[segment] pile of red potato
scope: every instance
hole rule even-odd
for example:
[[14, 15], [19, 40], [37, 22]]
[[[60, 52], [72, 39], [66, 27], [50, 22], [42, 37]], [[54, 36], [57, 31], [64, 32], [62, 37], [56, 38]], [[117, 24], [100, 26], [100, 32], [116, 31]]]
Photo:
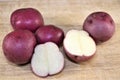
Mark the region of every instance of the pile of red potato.
[[47, 76], [56, 74], [62, 71], [65, 63], [63, 54], [60, 52], [59, 47], [61, 47], [63, 44], [64, 51], [70, 60], [77, 63], [88, 60], [89, 59], [95, 54], [96, 50], [96, 44], [102, 42], [104, 42], [110, 39], [115, 31], [115, 24], [113, 20], [109, 14], [105, 12], [95, 12], [89, 15], [84, 22], [83, 26], [83, 30], [74, 30], [76, 29], [69, 30], [64, 36], [64, 31], [58, 27], [57, 27], [53, 25], [44, 25], [44, 21], [42, 16], [40, 12], [38, 10], [31, 8], [24, 8], [14, 11], [11, 15], [11, 19], [10, 19], [12, 27], [13, 27], [14, 31], [11, 32], [6, 35], [3, 41], [3, 45], [2, 46], [4, 54], [9, 61], [18, 65], [25, 64], [31, 62], [31, 68], [33, 72], [34, 73], [38, 76], [45, 77]]

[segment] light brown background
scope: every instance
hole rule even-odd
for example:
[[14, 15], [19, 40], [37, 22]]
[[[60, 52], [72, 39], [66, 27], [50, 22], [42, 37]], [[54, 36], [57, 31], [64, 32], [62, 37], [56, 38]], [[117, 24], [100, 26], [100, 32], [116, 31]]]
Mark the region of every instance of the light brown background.
[[[0, 0], [0, 80], [50, 80], [98, 80], [120, 80], [120, 0]], [[89, 61], [78, 64], [76, 64], [70, 61], [65, 57], [65, 67], [63, 71], [59, 74], [54, 76], [52, 76], [45, 78], [40, 78], [36, 76], [31, 72], [30, 68], [30, 64], [28, 64], [24, 66], [17, 66], [13, 64], [6, 60], [5, 56], [3, 54], [2, 47], [2, 43], [3, 39], [7, 33], [11, 32], [12, 30], [10, 23], [10, 16], [13, 11], [19, 8], [24, 8], [26, 7], [32, 7], [38, 9], [42, 14], [44, 18], [45, 24], [53, 24], [61, 28], [66, 32], [71, 29], [78, 29], [78, 30], [82, 29], [82, 24], [85, 18], [91, 13], [95, 11], [104, 11], [109, 13], [113, 18], [116, 24], [116, 31], [112, 38], [108, 41], [97, 46], [97, 51], [95, 56], [90, 60]], [[64, 55], [64, 53], [61, 48], [62, 53], [63, 52]]]

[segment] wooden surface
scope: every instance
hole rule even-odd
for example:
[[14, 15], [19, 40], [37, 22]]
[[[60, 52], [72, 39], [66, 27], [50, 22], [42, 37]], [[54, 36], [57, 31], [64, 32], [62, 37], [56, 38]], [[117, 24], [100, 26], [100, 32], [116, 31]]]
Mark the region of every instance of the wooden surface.
[[[0, 0], [0, 80], [120, 80], [120, 0]], [[66, 32], [71, 29], [78, 29], [78, 30], [82, 29], [82, 24], [84, 20], [88, 15], [89, 14], [95, 11], [104, 11], [109, 13], [113, 18], [116, 24], [116, 31], [112, 38], [108, 41], [97, 46], [97, 51], [95, 56], [90, 60], [82, 63], [76, 64], [70, 61], [65, 57], [65, 67], [63, 71], [60, 74], [52, 76], [45, 78], [41, 78], [36, 76], [31, 72], [30, 68], [30, 64], [28, 64], [24, 66], [17, 66], [7, 61], [3, 53], [2, 48], [2, 43], [3, 39], [7, 33], [11, 32], [12, 30], [10, 23], [10, 16], [13, 11], [19, 8], [23, 8], [26, 7], [32, 7], [37, 9], [41, 12], [44, 17], [45, 24], [53, 24], [61, 28]], [[62, 53], [63, 52], [64, 55], [64, 53], [61, 48]]]

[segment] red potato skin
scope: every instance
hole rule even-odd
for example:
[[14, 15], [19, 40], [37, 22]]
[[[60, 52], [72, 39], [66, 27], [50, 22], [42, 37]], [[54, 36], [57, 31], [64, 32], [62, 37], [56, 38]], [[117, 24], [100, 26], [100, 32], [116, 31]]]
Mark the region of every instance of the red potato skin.
[[88, 60], [92, 58], [95, 54], [95, 53], [92, 55], [90, 56], [86, 56], [82, 55], [84, 56], [79, 56], [73, 55], [69, 52], [68, 51], [65, 47], [64, 45], [63, 48], [63, 49], [65, 53], [69, 60], [70, 60], [76, 63], [83, 62]]
[[40, 12], [35, 9], [31, 8], [24, 8], [16, 10], [11, 14], [11, 20], [10, 18], [11, 24], [14, 30], [15, 28], [15, 30], [18, 29], [26, 29], [31, 31], [34, 32], [40, 27], [44, 25], [43, 17], [42, 16]]
[[39, 77], [44, 78], [48, 77], [49, 76], [53, 76], [58, 74], [62, 72], [65, 67], [65, 59], [64, 61], [64, 65], [60, 72], [59, 72], [55, 74], [49, 75], [51, 74], [49, 74], [45, 76], [40, 76], [35, 73], [32, 68], [32, 66], [30, 66], [33, 74]]
[[54, 42], [55, 43], [59, 46], [61, 46], [64, 38], [64, 34], [63, 30], [53, 25], [45, 25], [47, 26], [40, 27], [35, 33], [38, 43], [42, 44], [46, 42]]
[[110, 39], [115, 31], [115, 24], [112, 18], [108, 13], [104, 12], [95, 12], [91, 14], [86, 18], [86, 20], [84, 22], [83, 26], [83, 30], [87, 31], [93, 39], [94, 39], [96, 43], [103, 42], [104, 42]]
[[4, 54], [8, 60], [14, 63], [19, 65], [28, 63], [31, 59], [35, 45], [36, 45], [36, 41], [35, 37], [33, 33], [27, 30], [16, 30], [12, 32], [11, 32], [4, 37], [6, 38], [4, 38], [2, 46]]

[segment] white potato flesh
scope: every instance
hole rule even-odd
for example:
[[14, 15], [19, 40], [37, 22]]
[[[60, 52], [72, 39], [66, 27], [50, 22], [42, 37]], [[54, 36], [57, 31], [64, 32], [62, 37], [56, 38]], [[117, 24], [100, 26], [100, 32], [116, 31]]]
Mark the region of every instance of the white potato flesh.
[[80, 56], [84, 56], [82, 55], [86, 56], [90, 56], [94, 54], [96, 50], [96, 45], [94, 41], [89, 35], [86, 31], [82, 30], [81, 31], [75, 30], [72, 30], [68, 31], [64, 40], [64, 46], [67, 51], [73, 55]]
[[59, 50], [56, 44], [55, 44], [51, 42], [46, 42], [48, 43], [38, 45], [37, 47], [36, 45], [35, 52], [33, 55], [31, 63], [32, 69], [35, 74], [39, 76], [45, 76], [55, 74], [59, 72], [63, 69], [64, 65], [64, 58], [62, 54]]

